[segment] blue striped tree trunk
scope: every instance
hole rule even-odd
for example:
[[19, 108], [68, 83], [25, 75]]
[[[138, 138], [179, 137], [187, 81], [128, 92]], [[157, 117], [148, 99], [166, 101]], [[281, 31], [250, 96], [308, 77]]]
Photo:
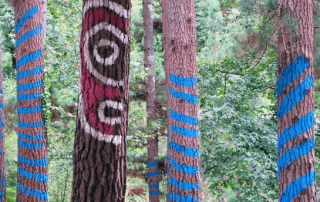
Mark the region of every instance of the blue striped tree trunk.
[[155, 73], [154, 50], [153, 28], [152, 5], [152, 0], [143, 0], [143, 9], [144, 31], [144, 55], [145, 69], [148, 74], [148, 78], [145, 85], [146, 87], [146, 105], [148, 116], [147, 115], [148, 132], [150, 136], [148, 142], [148, 171], [149, 193], [149, 201], [154, 202], [158, 202], [160, 193], [159, 186], [159, 168], [158, 163], [159, 159], [158, 154], [158, 131], [152, 128], [152, 124], [151, 123], [157, 120], [156, 108], [155, 104], [156, 96], [156, 91], [155, 86], [156, 80]]
[[170, 1], [164, 1], [164, 27], [166, 79], [167, 79], [167, 104], [168, 136], [168, 159], [167, 157], [168, 173], [167, 201], [202, 201], [201, 194], [201, 176], [199, 150], [198, 117], [197, 81], [196, 76], [197, 72], [196, 53], [196, 29], [195, 2], [192, 0], [187, 1], [179, 0], [172, 0]]
[[[314, 36], [313, 11], [313, 4], [312, 0], [295, 1], [283, 0], [278, 0], [280, 16], [285, 18], [280, 22], [278, 33], [279, 48], [278, 46], [278, 82], [277, 87], [278, 109], [278, 168], [279, 188], [278, 193], [280, 202], [301, 201], [316, 202], [315, 161], [314, 102], [314, 80], [313, 76], [314, 68], [313, 44]], [[298, 33], [294, 32], [292, 26], [297, 19], [299, 23], [297, 27]], [[286, 15], [290, 15], [290, 19], [288, 20]]]
[[43, 110], [41, 99], [44, 89], [43, 83], [44, 67], [44, 58], [43, 60], [46, 20], [46, 1], [38, 0], [14, 0], [16, 28], [15, 26], [16, 40], [16, 52], [17, 62], [16, 66], [17, 76], [17, 101], [18, 123], [17, 131], [18, 133], [18, 167], [17, 190], [17, 201], [44, 201], [48, 200], [48, 165], [47, 148]]
[[3, 72], [1, 56], [2, 56], [1, 47], [1, 36], [0, 39], [0, 202], [2, 201], [6, 201], [6, 180], [5, 161], [5, 143], [4, 124], [4, 105], [3, 86]]

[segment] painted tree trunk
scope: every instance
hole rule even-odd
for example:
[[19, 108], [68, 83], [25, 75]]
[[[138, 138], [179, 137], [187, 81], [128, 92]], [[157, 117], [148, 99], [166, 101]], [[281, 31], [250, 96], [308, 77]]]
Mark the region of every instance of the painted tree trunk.
[[[278, 108], [278, 168], [279, 188], [278, 193], [280, 202], [301, 201], [316, 202], [315, 162], [315, 144], [314, 121], [314, 88], [313, 84], [314, 58], [313, 46], [314, 40], [313, 5], [312, 0], [305, 0], [301, 1], [295, 0], [278, 0], [279, 11], [281, 17], [289, 15], [292, 20], [281, 20], [278, 32], [278, 82], [277, 86]], [[298, 34], [293, 31], [292, 26], [294, 20], [298, 20]]]
[[72, 201], [78, 202], [95, 201], [121, 202], [125, 200], [126, 182], [126, 139], [129, 95], [128, 91], [130, 44], [130, 8], [131, 4], [130, 0], [111, 1], [107, 0], [83, 0], [83, 18], [80, 44], [81, 62], [77, 124], [74, 146], [73, 161], [74, 167], [73, 172]]
[[17, 81], [17, 101], [18, 123], [17, 131], [18, 133], [18, 167], [17, 190], [17, 201], [44, 201], [48, 200], [48, 162], [45, 126], [41, 96], [44, 90], [43, 82], [44, 68], [44, 62], [43, 58], [45, 37], [46, 17], [46, 1], [40, 0], [14, 0], [16, 28], [15, 26], [16, 40], [16, 55], [17, 59], [16, 68], [17, 73], [16, 77]]
[[200, 188], [201, 184], [199, 149], [197, 91], [197, 82], [196, 45], [197, 41], [196, 34], [196, 27], [195, 2], [192, 0], [172, 0], [166, 2], [164, 26], [165, 33], [166, 63], [167, 83], [168, 95], [167, 99], [168, 121], [169, 125], [168, 130], [168, 176], [167, 201], [202, 201]]
[[143, 8], [144, 30], [144, 53], [145, 69], [148, 74], [148, 78], [146, 82], [146, 103], [148, 115], [147, 120], [148, 127], [150, 138], [148, 141], [148, 171], [149, 193], [149, 202], [159, 202], [159, 177], [158, 160], [159, 162], [158, 153], [158, 141], [157, 132], [152, 128], [150, 123], [156, 120], [157, 118], [155, 102], [156, 97], [155, 82], [155, 64], [154, 59], [153, 28], [152, 5], [152, 0], [143, 0]]
[[0, 201], [6, 201], [6, 180], [5, 161], [5, 132], [4, 123], [5, 119], [4, 118], [4, 105], [3, 86], [3, 75], [2, 62], [1, 55], [2, 57], [1, 46], [1, 36], [0, 39]]

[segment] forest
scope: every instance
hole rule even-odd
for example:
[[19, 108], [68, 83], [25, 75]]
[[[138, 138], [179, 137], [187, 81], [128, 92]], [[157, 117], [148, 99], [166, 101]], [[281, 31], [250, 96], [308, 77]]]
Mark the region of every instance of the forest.
[[120, 202], [124, 201], [141, 202], [177, 201], [186, 202], [227, 202], [244, 201], [315, 202], [320, 200], [320, 144], [320, 129], [317, 124], [320, 105], [320, 0], [94, 0], [0, 0], [0, 197], [0, 201], [35, 202], [51, 201], [56, 202]]

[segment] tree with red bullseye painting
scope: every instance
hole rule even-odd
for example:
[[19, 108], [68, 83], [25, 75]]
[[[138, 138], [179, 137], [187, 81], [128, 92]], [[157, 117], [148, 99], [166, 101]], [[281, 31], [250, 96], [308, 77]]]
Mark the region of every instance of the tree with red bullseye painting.
[[128, 0], [114, 1], [104, 0], [83, 0], [83, 17], [80, 46], [81, 62], [77, 124], [74, 146], [73, 163], [74, 163], [72, 197], [72, 201], [110, 201], [115, 202], [120, 201], [124, 201], [126, 186], [126, 140], [128, 108], [128, 89], [130, 42], [130, 30], [129, 23], [131, 2]]

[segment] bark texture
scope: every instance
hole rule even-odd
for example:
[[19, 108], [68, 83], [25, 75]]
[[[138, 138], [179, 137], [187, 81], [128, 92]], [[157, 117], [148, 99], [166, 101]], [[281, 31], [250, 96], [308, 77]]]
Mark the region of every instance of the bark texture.
[[4, 105], [3, 86], [3, 73], [2, 62], [1, 55], [2, 57], [1, 46], [1, 36], [0, 39], [0, 201], [6, 201], [6, 180], [5, 161], [5, 135], [4, 120], [5, 122], [4, 115]]
[[115, 202], [124, 201], [126, 186], [126, 141], [128, 106], [128, 89], [130, 45], [130, 0], [113, 1], [105, 0], [83, 0], [83, 17], [80, 46], [81, 62], [77, 124], [74, 146], [73, 163], [74, 164], [73, 175], [72, 195], [71, 200], [77, 202], [98, 202], [102, 201]]
[[[277, 90], [278, 102], [278, 168], [279, 185], [278, 188], [279, 201], [284, 202], [294, 201], [305, 202], [316, 202], [315, 161], [315, 144], [314, 121], [314, 88], [313, 83], [314, 61], [314, 53], [313, 49], [314, 37], [313, 8], [313, 4], [312, 0], [278, 0], [279, 12], [280, 17], [290, 16], [290, 20], [280, 20], [280, 26], [278, 32], [278, 86]], [[298, 33], [295, 33], [292, 26], [294, 20], [298, 20], [299, 23], [297, 27]]]
[[15, 26], [16, 38], [16, 53], [17, 61], [16, 65], [17, 75], [17, 101], [18, 123], [17, 131], [18, 133], [18, 167], [17, 190], [17, 201], [32, 201], [39, 202], [48, 200], [48, 166], [47, 147], [43, 109], [41, 101], [41, 96], [44, 90], [43, 82], [44, 68], [43, 54], [44, 49], [46, 18], [46, 1], [42, 0], [14, 0], [16, 28]]
[[148, 74], [148, 78], [146, 84], [146, 103], [148, 115], [147, 119], [147, 123], [149, 127], [149, 131], [150, 138], [148, 141], [148, 171], [149, 193], [149, 202], [159, 202], [159, 177], [158, 160], [159, 162], [158, 153], [158, 141], [157, 132], [151, 126], [150, 122], [155, 121], [157, 118], [155, 102], [156, 97], [155, 82], [155, 64], [154, 59], [153, 28], [152, 5], [152, 0], [143, 0], [143, 8], [144, 30], [144, 51], [145, 59], [144, 57], [145, 65], [145, 69]]
[[164, 21], [164, 28], [165, 50], [167, 86], [168, 133], [168, 176], [167, 201], [202, 201], [200, 189], [201, 185], [199, 149], [197, 91], [197, 81], [196, 76], [197, 72], [196, 55], [196, 25], [195, 2], [192, 0], [185, 1], [181, 0], [173, 0], [164, 2], [165, 10]]

